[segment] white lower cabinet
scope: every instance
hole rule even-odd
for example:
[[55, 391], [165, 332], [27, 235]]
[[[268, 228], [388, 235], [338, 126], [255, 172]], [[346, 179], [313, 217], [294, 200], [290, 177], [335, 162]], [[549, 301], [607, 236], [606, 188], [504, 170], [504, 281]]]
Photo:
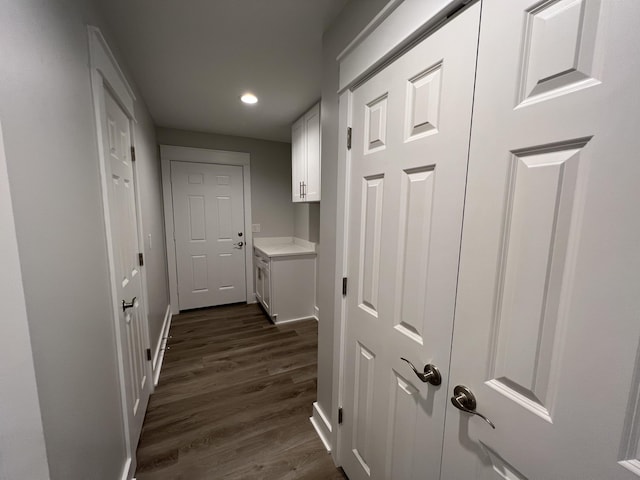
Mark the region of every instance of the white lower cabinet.
[[310, 318], [314, 317], [316, 257], [316, 253], [270, 256], [254, 248], [254, 268], [256, 291], [256, 298], [274, 323], [280, 323]]

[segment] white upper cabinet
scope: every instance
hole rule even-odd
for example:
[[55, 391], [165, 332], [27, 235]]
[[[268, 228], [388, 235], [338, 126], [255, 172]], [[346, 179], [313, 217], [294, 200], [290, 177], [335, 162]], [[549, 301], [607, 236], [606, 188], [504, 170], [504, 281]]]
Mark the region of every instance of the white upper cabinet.
[[316, 104], [292, 125], [292, 202], [314, 202], [320, 200], [320, 174], [321, 170], [320, 157], [320, 105]]

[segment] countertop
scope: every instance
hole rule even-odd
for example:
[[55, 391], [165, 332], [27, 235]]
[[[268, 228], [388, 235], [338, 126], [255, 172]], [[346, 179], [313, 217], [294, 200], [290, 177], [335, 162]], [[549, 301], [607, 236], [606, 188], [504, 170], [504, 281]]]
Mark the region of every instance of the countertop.
[[271, 257], [291, 256], [300, 255], [316, 255], [316, 244], [294, 237], [260, 237], [253, 239], [254, 248], [264, 255]]

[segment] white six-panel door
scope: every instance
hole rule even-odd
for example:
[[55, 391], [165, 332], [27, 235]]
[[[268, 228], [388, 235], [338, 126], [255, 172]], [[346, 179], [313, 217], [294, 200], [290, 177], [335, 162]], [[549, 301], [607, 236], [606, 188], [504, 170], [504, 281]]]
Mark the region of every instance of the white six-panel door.
[[638, 89], [640, 74], [640, 2], [633, 0], [508, 0], [484, 0], [483, 5], [472, 134], [449, 394], [455, 385], [465, 385], [476, 395], [477, 409], [496, 425], [495, 431], [481, 419], [448, 405], [442, 479], [618, 480], [640, 477], [639, 341], [640, 337], [640, 130], [640, 96]]
[[131, 445], [134, 450], [139, 438], [152, 386], [150, 374], [150, 363], [146, 357], [147, 341], [145, 303], [143, 299], [142, 278], [138, 256], [139, 250], [134, 175], [131, 157], [131, 141], [130, 120], [114, 99], [109, 91], [104, 88], [105, 126], [104, 145], [108, 183], [109, 210], [115, 269], [119, 319], [121, 328], [119, 341], [122, 347], [123, 357], [127, 415]]
[[[347, 300], [344, 418], [341, 447], [343, 466], [350, 479], [435, 479], [439, 477], [445, 407], [448, 400], [446, 379], [449, 363], [467, 163], [480, 5], [476, 4], [355, 90], [353, 94], [353, 136], [348, 244], [349, 294]], [[407, 358], [421, 371], [426, 364], [434, 364], [446, 375], [441, 386], [421, 382], [401, 357]]]
[[244, 217], [243, 176], [242, 166], [209, 164], [171, 161], [171, 177], [178, 284], [179, 309], [183, 310], [246, 301], [246, 291]]

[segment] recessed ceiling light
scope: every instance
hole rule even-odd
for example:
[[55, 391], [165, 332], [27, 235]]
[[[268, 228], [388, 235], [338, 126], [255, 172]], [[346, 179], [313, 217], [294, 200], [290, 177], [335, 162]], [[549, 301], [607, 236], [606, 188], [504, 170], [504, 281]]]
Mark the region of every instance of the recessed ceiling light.
[[253, 94], [249, 93], [246, 93], [241, 96], [241, 101], [247, 104], [254, 104], [258, 102], [258, 98]]

